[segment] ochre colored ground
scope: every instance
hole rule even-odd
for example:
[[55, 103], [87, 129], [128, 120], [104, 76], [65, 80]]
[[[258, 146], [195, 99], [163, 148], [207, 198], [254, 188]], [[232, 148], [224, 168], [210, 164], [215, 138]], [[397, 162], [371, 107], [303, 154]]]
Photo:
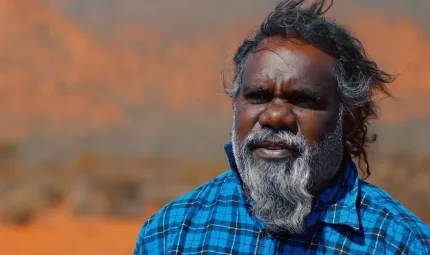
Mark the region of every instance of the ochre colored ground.
[[17, 226], [10, 227], [0, 226], [0, 255], [17, 255], [38, 254], [49, 255], [53, 254], [70, 255], [132, 255], [136, 239], [140, 227], [150, 213], [140, 219], [127, 220], [125, 219], [85, 219], [73, 217], [61, 211], [57, 211], [47, 215], [29, 225], [21, 227]]
[[53, 254], [70, 255], [121, 255], [132, 254], [138, 232], [146, 217], [139, 219], [102, 219], [98, 218], [92, 219], [85, 219], [73, 217], [61, 211], [49, 214], [26, 226], [0, 226], [0, 254], [5, 255], [38, 254], [49, 255]]

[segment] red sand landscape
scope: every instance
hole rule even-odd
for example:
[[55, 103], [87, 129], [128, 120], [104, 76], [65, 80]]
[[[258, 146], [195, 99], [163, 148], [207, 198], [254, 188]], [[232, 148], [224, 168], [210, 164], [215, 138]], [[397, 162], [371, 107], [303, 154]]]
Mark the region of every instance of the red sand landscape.
[[[118, 212], [114, 209], [130, 207], [134, 213], [140, 210], [132, 206], [141, 204], [141, 198], [157, 198], [161, 204], [208, 180], [226, 168], [224, 160], [220, 165], [169, 162], [161, 155], [159, 160], [121, 159], [112, 154], [108, 157], [78, 157], [92, 151], [80, 151], [77, 155], [76, 163], [60, 162], [49, 162], [45, 165], [25, 166], [20, 160], [19, 144], [36, 138], [35, 146], [26, 151], [26, 156], [36, 154], [45, 146], [43, 139], [38, 142], [37, 137], [45, 135], [65, 148], [59, 155], [72, 153], [74, 138], [86, 134], [90, 139], [99, 136], [108, 142], [99, 145], [113, 150], [119, 146], [115, 127], [132, 134], [132, 143], [149, 147], [166, 143], [157, 150], [163, 151], [175, 141], [182, 150], [182, 142], [176, 138], [198, 139], [196, 134], [209, 132], [205, 129], [214, 124], [189, 123], [209, 114], [218, 114], [220, 120], [230, 123], [231, 107], [221, 93], [220, 68], [225, 58], [229, 58], [242, 37], [252, 29], [248, 21], [221, 23], [204, 28], [211, 32], [178, 39], [156, 28], [151, 29], [138, 24], [117, 27], [113, 25], [104, 38], [87, 28], [92, 25], [74, 21], [45, 3], [50, 3], [61, 7], [79, 1], [53, 0], [0, 0], [0, 109], [2, 109], [0, 121], [0, 218], [19, 223], [15, 225], [0, 225], [0, 254], [122, 255], [132, 254], [139, 229], [143, 223], [158, 207], [143, 204], [144, 212], [137, 218], [95, 216], [88, 218], [76, 214], [107, 213], [125, 214], [129, 211]], [[411, 17], [404, 15], [390, 21], [386, 20], [377, 9], [356, 4], [353, 15], [343, 18], [363, 41], [370, 54], [388, 70], [402, 75], [390, 88], [401, 100], [384, 102], [382, 119], [384, 123], [406, 123], [412, 119], [427, 118], [430, 114], [430, 78], [429, 74], [430, 42], [428, 35]], [[395, 155], [373, 168], [372, 181], [388, 191], [422, 217], [428, 214], [430, 191], [428, 187], [430, 156], [426, 154], [419, 160], [399, 150]], [[49, 212], [51, 206], [61, 202], [78, 189], [73, 210], [61, 207]], [[214, 146], [211, 141], [221, 143], [222, 131], [216, 131], [206, 140], [201, 154]], [[182, 123], [177, 119], [165, 126], [161, 120], [176, 115], [180, 116]], [[107, 14], [99, 13], [100, 17], [108, 17], [102, 24], [105, 29], [110, 20]], [[407, 141], [409, 137], [399, 136], [398, 140]], [[426, 138], [412, 131], [421, 141]], [[192, 129], [188, 137], [181, 133]], [[144, 186], [143, 193], [134, 188]], [[155, 101], [161, 107], [152, 107]]]
[[50, 254], [73, 255], [124, 255], [133, 253], [134, 248], [139, 229], [147, 217], [143, 217], [140, 219], [105, 219], [101, 218], [87, 219], [77, 218], [69, 215], [63, 211], [59, 210], [43, 217], [37, 221], [27, 226], [23, 227], [16, 226], [10, 227], [0, 227], [0, 254], [14, 255], [41, 254], [46, 255]]
[[114, 219], [98, 218], [88, 219], [78, 218], [70, 215], [63, 210], [58, 210], [45, 215], [36, 221], [26, 226], [0, 226], [0, 254], [7, 255], [41, 254], [46, 255], [50, 254], [73, 255], [121, 255], [132, 254], [139, 230], [147, 217], [143, 217], [138, 219]]

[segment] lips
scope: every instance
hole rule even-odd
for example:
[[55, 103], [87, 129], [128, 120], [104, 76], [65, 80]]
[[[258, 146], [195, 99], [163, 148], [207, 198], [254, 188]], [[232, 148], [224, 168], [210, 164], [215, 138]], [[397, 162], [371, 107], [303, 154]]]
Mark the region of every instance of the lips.
[[265, 142], [257, 143], [251, 146], [251, 150], [253, 155], [259, 158], [268, 159], [280, 159], [297, 155], [299, 151], [297, 147], [286, 143], [285, 142], [273, 141], [263, 141]]

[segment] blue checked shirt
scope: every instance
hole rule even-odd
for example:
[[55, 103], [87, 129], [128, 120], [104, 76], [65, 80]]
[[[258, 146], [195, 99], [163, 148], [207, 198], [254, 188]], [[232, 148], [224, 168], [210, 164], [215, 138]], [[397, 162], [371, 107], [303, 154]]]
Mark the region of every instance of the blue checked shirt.
[[270, 234], [265, 228], [264, 224], [251, 214], [243, 193], [240, 178], [237, 173], [232, 152], [231, 144], [226, 144], [226, 150], [232, 170], [226, 172], [209, 182], [168, 204], [149, 219], [141, 228], [133, 255], [148, 254], [418, 254], [430, 254], [430, 228], [422, 221], [389, 195], [380, 189], [359, 179], [356, 167], [352, 160], [343, 171], [343, 175], [321, 193], [312, 212], [307, 219], [305, 233], [295, 236]]

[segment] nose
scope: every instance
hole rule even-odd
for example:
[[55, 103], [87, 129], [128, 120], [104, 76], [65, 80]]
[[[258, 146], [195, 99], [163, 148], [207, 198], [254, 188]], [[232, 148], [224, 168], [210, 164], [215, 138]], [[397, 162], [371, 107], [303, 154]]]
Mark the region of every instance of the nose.
[[297, 133], [298, 129], [296, 118], [292, 110], [292, 106], [287, 102], [279, 98], [274, 98], [269, 104], [266, 109], [259, 117], [259, 123], [262, 128], [270, 128], [276, 130], [286, 130], [295, 134]]

